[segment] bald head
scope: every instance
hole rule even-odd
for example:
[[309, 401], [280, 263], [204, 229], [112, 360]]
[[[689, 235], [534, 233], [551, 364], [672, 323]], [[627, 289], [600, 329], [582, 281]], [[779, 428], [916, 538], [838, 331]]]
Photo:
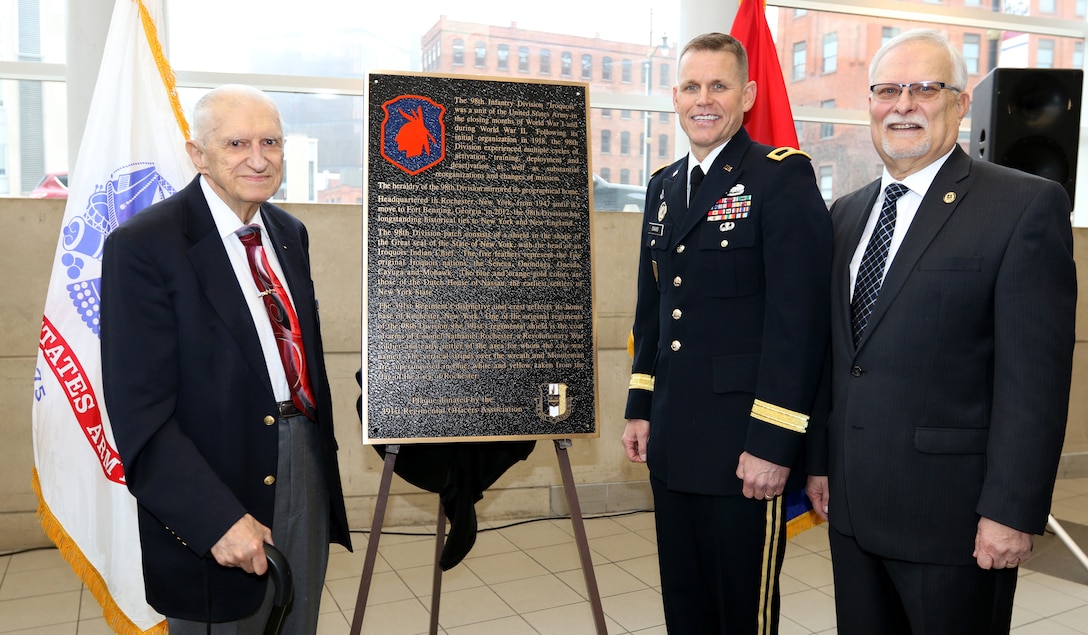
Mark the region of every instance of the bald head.
[[280, 123], [280, 130], [282, 134], [282, 121], [274, 101], [262, 91], [247, 85], [237, 84], [229, 84], [212, 89], [197, 101], [192, 114], [192, 139], [206, 144], [212, 137], [221, 123], [223, 113], [230, 111], [261, 112], [271, 112]]

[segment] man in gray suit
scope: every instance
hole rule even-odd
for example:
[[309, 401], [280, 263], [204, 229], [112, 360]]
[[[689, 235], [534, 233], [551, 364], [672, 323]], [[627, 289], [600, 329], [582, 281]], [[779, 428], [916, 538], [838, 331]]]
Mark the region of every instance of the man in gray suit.
[[826, 425], [810, 427], [809, 494], [817, 510], [829, 518], [839, 635], [918, 633], [941, 635], [1008, 632], [1018, 565], [1031, 554], [1032, 535], [1044, 531], [1066, 423], [1071, 374], [1076, 294], [1068, 195], [1055, 182], [971, 158], [957, 145], [958, 128], [969, 107], [966, 67], [960, 54], [935, 30], [903, 32], [879, 49], [870, 66], [871, 137], [885, 167], [882, 177], [832, 205], [833, 226], [831, 407]]

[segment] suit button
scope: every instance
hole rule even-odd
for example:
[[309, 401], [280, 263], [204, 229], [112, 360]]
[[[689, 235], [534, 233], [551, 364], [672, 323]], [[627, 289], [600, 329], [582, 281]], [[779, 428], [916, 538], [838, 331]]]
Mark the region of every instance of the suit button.
[[264, 484], [267, 485], [271, 485], [275, 483], [276, 479], [273, 475], [267, 475], [263, 480]]
[[722, 240], [720, 244], [722, 248], [723, 247], [724, 248], [728, 246], [729, 242], [728, 240]]
[[855, 377], [859, 377], [863, 374], [863, 370], [858, 366], [853, 366], [850, 371], [851, 375]]
[[267, 415], [263, 420], [264, 424], [268, 426], [275, 424], [276, 420], [276, 418], [270, 415]]
[[672, 318], [675, 320], [679, 320], [682, 316], [682, 311], [679, 309], [674, 309], [672, 312]]
[[680, 276], [676, 276], [673, 281], [674, 288], [675, 287], [680, 287], [682, 284], [682, 279]]
[[676, 250], [675, 250], [677, 254], [683, 254], [686, 248], [685, 245], [681, 244], [677, 246]]
[[671, 343], [671, 350], [675, 352], [680, 350], [681, 348], [681, 343], [677, 340], [673, 340]]
[[651, 240], [650, 245], [652, 247], [656, 245], [656, 239], [652, 239], [654, 240]]

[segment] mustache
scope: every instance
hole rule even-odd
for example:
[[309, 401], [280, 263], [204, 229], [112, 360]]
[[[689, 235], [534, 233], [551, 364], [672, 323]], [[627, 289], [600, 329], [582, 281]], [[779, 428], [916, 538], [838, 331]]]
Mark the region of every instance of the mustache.
[[924, 128], [927, 122], [923, 117], [912, 117], [890, 116], [885, 118], [883, 122], [885, 126], [900, 125], [904, 124], [913, 125]]

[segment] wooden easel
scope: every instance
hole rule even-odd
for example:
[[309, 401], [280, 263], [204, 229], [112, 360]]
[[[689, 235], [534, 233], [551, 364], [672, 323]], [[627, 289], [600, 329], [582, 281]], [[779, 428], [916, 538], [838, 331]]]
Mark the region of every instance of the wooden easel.
[[[556, 439], [554, 443], [580, 559], [597, 635], [606, 635], [607, 631], [599, 592], [595, 576], [584, 525], [567, 450], [573, 443], [568, 439]], [[384, 466], [379, 488], [350, 634], [360, 635], [378, 550], [378, 546], [387, 505], [394, 465], [400, 445], [386, 445]], [[434, 571], [431, 600], [430, 625], [430, 635], [437, 635], [441, 589], [442, 571], [439, 563], [445, 539], [446, 516], [441, 501], [438, 506]]]

